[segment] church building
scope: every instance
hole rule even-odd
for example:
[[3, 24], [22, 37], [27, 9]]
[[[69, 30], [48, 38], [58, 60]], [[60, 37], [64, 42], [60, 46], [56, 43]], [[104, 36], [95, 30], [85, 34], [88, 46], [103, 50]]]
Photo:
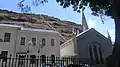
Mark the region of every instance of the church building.
[[[79, 33], [75, 32], [74, 33], [75, 29], [72, 30], [74, 30], [73, 33], [73, 37], [64, 43], [60, 46], [60, 53], [61, 57], [74, 57], [86, 59], [90, 59], [90, 62], [93, 64], [102, 64], [106, 63], [104, 61], [106, 57], [112, 54], [112, 44], [110, 36], [106, 37], [99, 32], [93, 28], [90, 28], [90, 30], [87, 24], [86, 19], [83, 12], [82, 13], [82, 26], [83, 32]], [[109, 33], [107, 34], [109, 35]]]

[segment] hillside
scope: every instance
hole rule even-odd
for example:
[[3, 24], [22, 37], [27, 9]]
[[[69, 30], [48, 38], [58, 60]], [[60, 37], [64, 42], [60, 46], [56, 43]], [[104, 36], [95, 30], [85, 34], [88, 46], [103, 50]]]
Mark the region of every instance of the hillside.
[[[61, 20], [57, 18], [46, 15], [40, 14], [30, 14], [18, 13], [6, 10], [1, 10], [0, 8], [0, 23], [9, 24], [11, 24], [23, 26], [29, 28], [35, 28], [40, 29], [38, 28], [43, 29], [52, 29], [45, 23], [47, 22], [51, 25], [64, 37], [66, 38], [64, 39], [68, 39], [67, 40], [71, 38], [72, 36], [72, 29], [73, 27], [80, 30], [81, 32], [82, 30], [81, 25], [79, 24], [77, 24], [73, 22]], [[41, 18], [43, 17], [45, 20], [45, 21]]]

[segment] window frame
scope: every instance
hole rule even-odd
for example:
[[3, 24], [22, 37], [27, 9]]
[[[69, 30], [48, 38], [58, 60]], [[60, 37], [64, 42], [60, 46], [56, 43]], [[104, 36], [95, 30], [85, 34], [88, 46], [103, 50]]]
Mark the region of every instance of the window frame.
[[[32, 37], [32, 39], [31, 39], [34, 46], [37, 44], [37, 38], [36, 37]], [[34, 43], [33, 38], [35, 38], [35, 42]]]
[[51, 38], [51, 46], [55, 46], [55, 39], [53, 38]]
[[[46, 46], [46, 38], [43, 38], [42, 37], [42, 43], [41, 41], [42, 46]], [[43, 40], [43, 39], [44, 39], [44, 43]]]
[[[4, 37], [4, 42], [10, 42], [11, 36], [11, 33], [9, 32], [5, 32]], [[8, 35], [7, 34], [10, 34], [8, 38]]]
[[[91, 49], [92, 53], [91, 53], [94, 60], [93, 63], [100, 64], [104, 64], [104, 55], [102, 45], [101, 47], [100, 43], [96, 42], [92, 42], [89, 46], [89, 47], [93, 48]], [[90, 48], [89, 49], [90, 52]], [[92, 59], [92, 58], [91, 57], [91, 59]], [[92, 61], [91, 60], [91, 62], [92, 62]]]
[[[26, 44], [26, 37], [25, 36], [21, 36], [20, 39], [20, 45], [24, 45]], [[22, 37], [24, 37], [25, 38], [24, 43], [25, 44], [22, 44]]]

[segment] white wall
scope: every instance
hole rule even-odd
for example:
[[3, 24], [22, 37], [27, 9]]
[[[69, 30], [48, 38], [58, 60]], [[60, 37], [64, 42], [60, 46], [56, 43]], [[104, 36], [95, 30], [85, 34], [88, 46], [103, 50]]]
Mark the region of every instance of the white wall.
[[[28, 41], [32, 39], [34, 37], [38, 38], [36, 39], [37, 41], [36, 46], [32, 47], [30, 46], [29, 50], [30, 54], [29, 52], [30, 55], [34, 54], [39, 55], [46, 55], [51, 56], [53, 54], [57, 56], [60, 56], [60, 42], [58, 33], [44, 32], [39, 32], [31, 31], [19, 30], [18, 33], [19, 31], [18, 35], [17, 40], [16, 52], [26, 52], [28, 49]], [[38, 53], [39, 47], [39, 41], [42, 42], [42, 38], [46, 38], [46, 45], [42, 48], [40, 48], [40, 53]], [[20, 45], [20, 42], [21, 36], [25, 36], [26, 38], [26, 44], [24, 45]], [[55, 46], [51, 46], [51, 38], [54, 38], [55, 40]]]
[[60, 49], [60, 53], [61, 57], [71, 56], [75, 56], [76, 55], [75, 51], [75, 47], [74, 44], [73, 39], [71, 39], [69, 40], [63, 44], [61, 45]]
[[5, 42], [0, 42], [0, 49], [3, 50], [8, 50], [9, 54], [12, 54], [13, 56], [14, 52], [14, 48], [16, 40], [16, 36], [17, 30], [16, 28], [8, 28], [0, 27], [0, 38], [2, 38], [3, 40], [4, 41], [4, 39], [5, 32], [10, 33], [11, 33], [11, 35], [10, 42]]

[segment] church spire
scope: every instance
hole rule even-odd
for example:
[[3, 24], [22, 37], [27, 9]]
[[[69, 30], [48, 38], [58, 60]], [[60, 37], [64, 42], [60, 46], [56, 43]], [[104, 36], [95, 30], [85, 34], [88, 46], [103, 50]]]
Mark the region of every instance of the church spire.
[[107, 29], [108, 40], [109, 39], [112, 43], [111, 37]]
[[86, 19], [82, 8], [82, 30], [84, 31], [88, 29], [89, 29]]

